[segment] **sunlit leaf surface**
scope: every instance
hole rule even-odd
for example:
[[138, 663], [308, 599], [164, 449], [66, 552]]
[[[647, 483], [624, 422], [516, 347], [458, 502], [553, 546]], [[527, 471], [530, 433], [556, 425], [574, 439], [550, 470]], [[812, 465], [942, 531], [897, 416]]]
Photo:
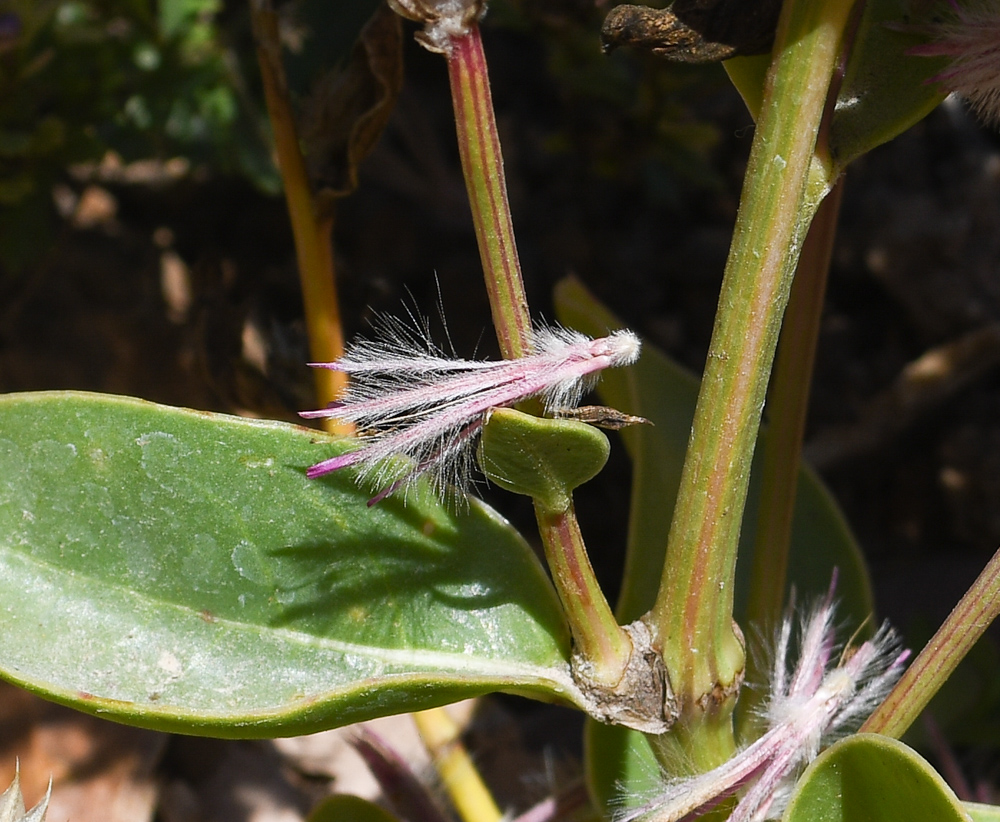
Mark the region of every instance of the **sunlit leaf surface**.
[[77, 708], [139, 725], [232, 736], [299, 733], [436, 704], [495, 689], [513, 689], [572, 699], [575, 693], [567, 672], [568, 637], [555, 595], [527, 544], [497, 514], [477, 503], [457, 514], [421, 491], [368, 508], [369, 489], [358, 489], [345, 471], [317, 481], [305, 478], [306, 467], [343, 449], [345, 444], [304, 428], [170, 408], [127, 398], [57, 392], [0, 397], [0, 675]]

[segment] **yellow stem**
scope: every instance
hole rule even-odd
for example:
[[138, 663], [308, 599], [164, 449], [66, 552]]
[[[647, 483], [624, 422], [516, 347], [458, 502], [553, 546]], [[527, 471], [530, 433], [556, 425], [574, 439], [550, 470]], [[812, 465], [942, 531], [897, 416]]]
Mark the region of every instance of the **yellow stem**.
[[[333, 225], [333, 215], [320, 216], [317, 212], [302, 153], [281, 59], [276, 15], [269, 5], [252, 5], [252, 17], [265, 98], [274, 136], [277, 163], [281, 174], [292, 228], [302, 288], [311, 358], [317, 362], [331, 362], [342, 356], [344, 348], [343, 333], [336, 287], [331, 237]], [[339, 398], [346, 387], [346, 374], [328, 369], [315, 369], [315, 383], [318, 402], [324, 406]], [[351, 433], [353, 429], [329, 417], [323, 424], [330, 433]]]
[[460, 729], [444, 708], [435, 708], [413, 714], [417, 729], [430, 753], [443, 785], [463, 822], [500, 822], [502, 815], [489, 790], [483, 781], [460, 739]]

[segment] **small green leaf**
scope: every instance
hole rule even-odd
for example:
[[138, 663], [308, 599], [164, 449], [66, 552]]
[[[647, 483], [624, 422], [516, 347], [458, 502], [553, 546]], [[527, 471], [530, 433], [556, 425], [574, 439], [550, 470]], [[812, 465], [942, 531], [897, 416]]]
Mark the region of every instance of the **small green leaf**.
[[306, 822], [399, 822], [398, 818], [379, 806], [362, 798], [346, 794], [339, 794], [325, 798], [309, 815]]
[[939, 85], [930, 81], [946, 66], [946, 59], [908, 55], [906, 51], [924, 40], [907, 11], [915, 5], [905, 0], [868, 0], [853, 45], [831, 123], [829, 145], [835, 161], [842, 167], [863, 154], [900, 134], [922, 119], [947, 96]]
[[742, 97], [747, 108], [753, 119], [757, 121], [763, 98], [763, 89], [766, 76], [772, 57], [771, 53], [759, 55], [735, 57], [725, 61], [723, 65], [731, 81]]
[[240, 737], [305, 733], [395, 712], [414, 710], [493, 690], [509, 688], [573, 701], [567, 629], [554, 590], [530, 549], [502, 518], [475, 501], [465, 513], [452, 513], [427, 492], [366, 506], [367, 494], [345, 470], [316, 481], [304, 477], [307, 466], [344, 450], [346, 442], [300, 427], [176, 409], [128, 398], [53, 392], [0, 397], [0, 676], [59, 702], [132, 724], [195, 733]]
[[553, 513], [565, 511], [571, 505], [573, 489], [593, 478], [606, 464], [610, 451], [610, 442], [602, 432], [590, 425], [572, 420], [542, 418], [507, 408], [497, 408], [490, 413], [483, 429], [479, 450], [479, 463], [485, 475], [493, 482], [511, 492], [530, 496], [546, 510]]
[[783, 822], [968, 822], [968, 818], [954, 793], [932, 767], [912, 749], [897, 740], [874, 734], [856, 734], [838, 742], [822, 753], [807, 769], [797, 784], [788, 806], [782, 818]]

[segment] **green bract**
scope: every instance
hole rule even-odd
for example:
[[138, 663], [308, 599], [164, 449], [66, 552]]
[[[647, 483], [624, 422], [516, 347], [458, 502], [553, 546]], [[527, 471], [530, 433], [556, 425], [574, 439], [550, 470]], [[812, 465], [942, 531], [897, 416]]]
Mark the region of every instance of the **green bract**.
[[783, 822], [968, 822], [962, 806], [946, 783], [922, 757], [901, 742], [876, 734], [857, 734], [839, 742], [820, 755], [804, 773], [782, 818]]
[[572, 502], [572, 490], [596, 476], [607, 462], [611, 444], [602, 432], [587, 424], [571, 420], [541, 418], [507, 408], [498, 408], [491, 411], [484, 425], [479, 450], [479, 463], [484, 473], [490, 480], [506, 490], [530, 496], [549, 512], [564, 512]]

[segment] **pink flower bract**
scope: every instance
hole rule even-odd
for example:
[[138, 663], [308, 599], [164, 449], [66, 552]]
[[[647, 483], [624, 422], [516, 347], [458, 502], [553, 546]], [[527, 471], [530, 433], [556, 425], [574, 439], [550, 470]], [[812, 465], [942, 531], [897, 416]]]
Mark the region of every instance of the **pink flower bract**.
[[[535, 332], [535, 353], [516, 360], [480, 361], [449, 358], [398, 323], [389, 322], [387, 340], [360, 340], [337, 362], [313, 365], [339, 370], [353, 377], [344, 399], [322, 410], [301, 412], [305, 418], [333, 417], [359, 426], [358, 448], [312, 466], [306, 474], [312, 478], [353, 465], [360, 480], [372, 480], [381, 490], [368, 504], [374, 504], [426, 472], [430, 475], [438, 492], [444, 495], [452, 483], [461, 486], [471, 474], [474, 442], [482, 427], [485, 413], [491, 408], [514, 405], [526, 399], [541, 395], [548, 410], [574, 406], [604, 368], [632, 364], [638, 357], [641, 343], [634, 333], [622, 330], [597, 340], [561, 327], [542, 327]], [[392, 459], [401, 455], [409, 460]]]

